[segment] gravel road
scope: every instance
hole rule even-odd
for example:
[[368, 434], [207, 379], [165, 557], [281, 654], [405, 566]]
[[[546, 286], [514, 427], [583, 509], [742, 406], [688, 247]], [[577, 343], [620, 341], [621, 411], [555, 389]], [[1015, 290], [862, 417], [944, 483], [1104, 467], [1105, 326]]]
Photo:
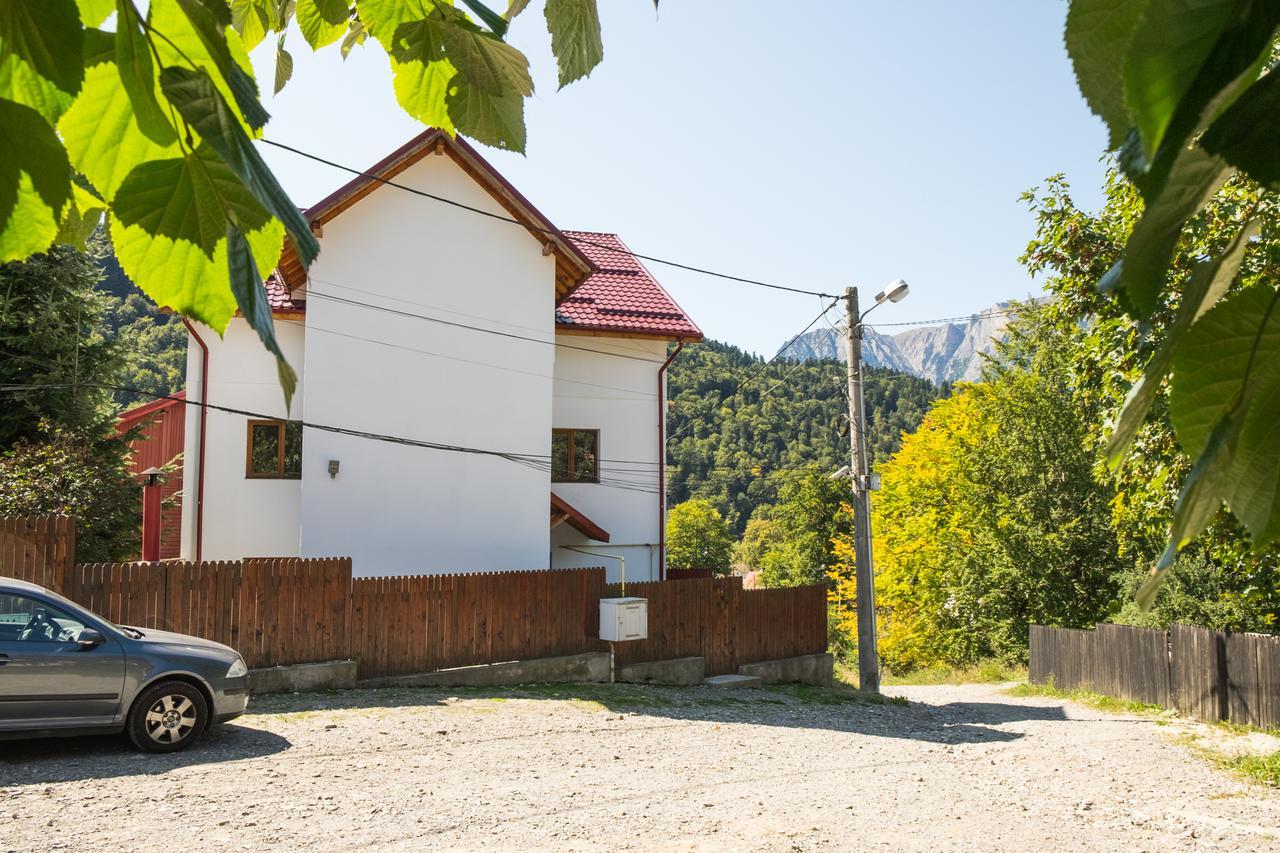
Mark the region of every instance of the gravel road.
[[1191, 735], [1232, 738], [1220, 730], [1109, 714], [1057, 700], [1014, 698], [992, 685], [895, 688], [910, 704], [865, 704], [838, 690], [794, 688], [733, 692], [598, 686], [462, 692], [387, 690], [256, 698], [249, 716], [213, 731], [187, 753], [159, 757], [137, 754], [113, 738], [0, 742], [0, 850], [196, 850], [381, 848], [734, 850], [917, 849], [1280, 850], [1280, 792], [1247, 783], [1212, 766], [1186, 744]]

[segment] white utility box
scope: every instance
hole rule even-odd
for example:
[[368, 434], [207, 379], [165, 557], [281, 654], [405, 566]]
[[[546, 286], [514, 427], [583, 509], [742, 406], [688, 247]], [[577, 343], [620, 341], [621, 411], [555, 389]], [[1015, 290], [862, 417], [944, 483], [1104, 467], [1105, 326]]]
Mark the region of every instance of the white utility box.
[[600, 639], [608, 641], [622, 641], [647, 639], [647, 599], [635, 597], [600, 599]]

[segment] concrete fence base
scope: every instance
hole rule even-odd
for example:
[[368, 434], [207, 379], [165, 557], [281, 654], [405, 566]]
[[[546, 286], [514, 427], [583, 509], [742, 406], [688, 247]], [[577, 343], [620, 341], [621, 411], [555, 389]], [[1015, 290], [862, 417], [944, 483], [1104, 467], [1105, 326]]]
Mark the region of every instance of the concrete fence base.
[[425, 673], [364, 679], [357, 683], [357, 687], [435, 687], [458, 686], [505, 686], [534, 683], [597, 683], [610, 681], [612, 662], [610, 653], [593, 652], [566, 656], [497, 663], [454, 668]]
[[834, 656], [828, 652], [774, 660], [764, 661], [741, 665], [739, 669], [739, 674], [757, 677], [765, 684], [782, 683], [799, 683], [824, 686], [834, 684]]
[[701, 684], [705, 676], [705, 659], [701, 657], [684, 657], [667, 660], [629, 664], [616, 667], [614, 674], [614, 682], [635, 683], [671, 686], [688, 686]]
[[356, 685], [357, 663], [351, 659], [334, 661], [311, 663], [256, 669], [251, 670], [249, 676], [250, 690], [252, 694], [296, 692], [351, 688]]

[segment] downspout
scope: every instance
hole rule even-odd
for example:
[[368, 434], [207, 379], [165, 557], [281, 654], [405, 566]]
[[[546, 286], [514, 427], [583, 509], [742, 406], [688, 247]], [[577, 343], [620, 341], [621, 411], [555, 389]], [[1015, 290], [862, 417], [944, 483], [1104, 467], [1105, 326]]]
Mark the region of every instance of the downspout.
[[658, 536], [659, 580], [666, 580], [665, 555], [666, 540], [665, 527], [666, 493], [665, 475], [666, 435], [665, 371], [684, 348], [685, 342], [683, 338], [677, 338], [677, 347], [660, 367], [657, 376], [658, 424]]
[[191, 322], [185, 316], [182, 322], [201, 350], [200, 410], [199, 417], [199, 432], [197, 452], [197, 473], [198, 481], [196, 493], [196, 523], [194, 560], [198, 562], [202, 559], [203, 517], [203, 505], [205, 478], [205, 457], [207, 414], [207, 404], [209, 349]]

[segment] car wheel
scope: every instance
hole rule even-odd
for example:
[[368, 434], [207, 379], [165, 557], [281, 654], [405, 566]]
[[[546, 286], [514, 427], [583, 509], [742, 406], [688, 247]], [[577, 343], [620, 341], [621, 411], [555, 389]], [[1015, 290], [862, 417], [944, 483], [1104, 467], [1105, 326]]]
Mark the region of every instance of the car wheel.
[[199, 689], [185, 682], [167, 681], [152, 686], [137, 697], [130, 712], [126, 730], [132, 742], [142, 750], [159, 753], [179, 751], [190, 745], [208, 725], [209, 714], [207, 701]]

